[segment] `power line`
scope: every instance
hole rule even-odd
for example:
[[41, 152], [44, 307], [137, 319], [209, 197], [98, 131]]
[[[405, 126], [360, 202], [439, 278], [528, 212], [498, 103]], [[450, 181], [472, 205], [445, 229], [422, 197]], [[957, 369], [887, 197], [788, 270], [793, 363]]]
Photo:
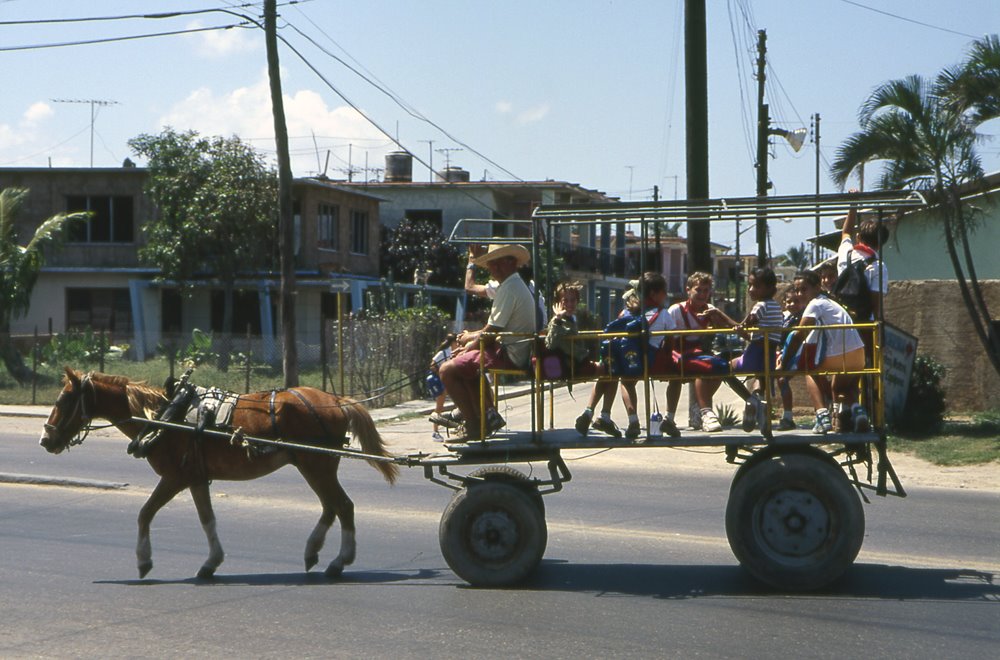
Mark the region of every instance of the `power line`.
[[0, 47], [0, 52], [22, 51], [85, 45], [120, 42], [166, 36], [171, 36], [235, 28], [247, 28], [246, 23], [200, 28], [195, 28], [146, 34], [73, 41], [17, 46], [6, 46]]
[[883, 15], [900, 20], [936, 30], [974, 39], [978, 39], [981, 35], [974, 35], [938, 26], [882, 10], [862, 4], [853, 0], [841, 0], [842, 2]]

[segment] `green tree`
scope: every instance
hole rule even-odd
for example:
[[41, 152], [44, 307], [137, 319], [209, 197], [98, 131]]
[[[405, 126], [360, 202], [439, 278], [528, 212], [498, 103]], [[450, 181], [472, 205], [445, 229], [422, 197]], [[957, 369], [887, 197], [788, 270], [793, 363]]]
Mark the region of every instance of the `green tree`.
[[459, 251], [455, 246], [447, 242], [446, 238], [434, 223], [424, 220], [413, 221], [405, 217], [396, 228], [383, 230], [380, 248], [380, 260], [381, 276], [388, 278], [391, 270], [392, 280], [397, 282], [416, 283], [415, 274], [423, 274], [430, 271], [427, 282], [434, 285], [454, 287], [461, 286], [464, 273], [463, 266]]
[[34, 230], [33, 235], [26, 245], [20, 245], [17, 218], [23, 203], [29, 192], [27, 189], [9, 188], [0, 191], [0, 355], [8, 372], [21, 384], [28, 382], [32, 375], [10, 339], [10, 327], [13, 320], [24, 316], [30, 308], [31, 294], [44, 260], [43, 246], [58, 244], [63, 238], [62, 230], [67, 222], [75, 220], [84, 221], [89, 213], [60, 213], [46, 220]]
[[779, 266], [794, 266], [798, 272], [805, 269], [810, 265], [810, 251], [803, 242], [796, 246], [792, 246], [787, 249], [785, 253], [779, 256], [777, 260]]
[[[944, 72], [930, 82], [916, 75], [882, 84], [874, 90], [859, 112], [861, 130], [847, 138], [840, 147], [832, 169], [834, 180], [842, 187], [855, 169], [871, 161], [883, 161], [885, 165], [877, 186], [886, 189], [910, 188], [922, 191], [940, 215], [946, 248], [970, 321], [994, 369], [1000, 374], [1000, 338], [990, 331], [992, 318], [980, 286], [971, 252], [971, 234], [975, 229], [976, 215], [961, 202], [961, 192], [983, 180], [983, 170], [975, 146], [981, 138], [976, 128], [989, 114], [986, 103], [991, 96], [958, 99], [956, 90], [981, 89], [965, 80], [963, 86], [955, 87], [956, 76], [985, 75], [973, 60], [980, 51], [974, 48], [972, 57], [959, 69]], [[986, 39], [988, 43], [996, 44], [996, 39]]]
[[941, 75], [944, 95], [954, 110], [965, 115], [969, 121], [977, 125], [1000, 116], [1000, 36], [993, 34], [976, 41], [971, 45], [966, 59], [961, 65], [944, 71]]
[[[145, 224], [147, 244], [139, 250], [139, 260], [160, 270], [159, 280], [174, 280], [186, 287], [214, 276], [224, 291], [223, 331], [227, 334], [232, 328], [234, 288], [238, 276], [252, 275], [273, 264], [277, 235], [277, 179], [273, 168], [267, 167], [262, 156], [238, 138], [201, 137], [194, 131], [179, 133], [167, 127], [160, 135], [143, 134], [129, 141], [130, 148], [148, 161], [149, 174], [146, 191], [158, 209], [157, 215]], [[219, 351], [219, 368], [228, 368], [229, 350]]]

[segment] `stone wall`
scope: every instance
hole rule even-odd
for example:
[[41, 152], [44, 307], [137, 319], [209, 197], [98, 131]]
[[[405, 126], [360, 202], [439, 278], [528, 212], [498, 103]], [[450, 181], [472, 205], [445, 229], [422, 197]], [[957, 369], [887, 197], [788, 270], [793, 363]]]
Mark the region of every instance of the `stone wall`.
[[[983, 348], [973, 329], [956, 282], [951, 280], [891, 281], [885, 303], [885, 316], [887, 321], [918, 338], [918, 355], [928, 355], [944, 365], [946, 369], [944, 385], [949, 412], [979, 411], [1000, 408], [1000, 378], [987, 359]], [[981, 283], [988, 306], [995, 318], [1000, 316], [1000, 280], [988, 280]]]

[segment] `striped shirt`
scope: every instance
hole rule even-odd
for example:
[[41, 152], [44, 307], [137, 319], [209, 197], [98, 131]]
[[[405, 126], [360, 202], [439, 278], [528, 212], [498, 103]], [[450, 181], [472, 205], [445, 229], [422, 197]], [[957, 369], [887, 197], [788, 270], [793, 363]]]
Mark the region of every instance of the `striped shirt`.
[[[782, 329], [784, 320], [781, 305], [771, 298], [756, 302], [750, 313], [750, 320], [748, 324], [765, 330], [776, 329], [768, 333], [770, 341], [779, 343], [782, 339], [782, 333], [778, 330]], [[763, 332], [752, 332], [750, 341], [763, 339]]]

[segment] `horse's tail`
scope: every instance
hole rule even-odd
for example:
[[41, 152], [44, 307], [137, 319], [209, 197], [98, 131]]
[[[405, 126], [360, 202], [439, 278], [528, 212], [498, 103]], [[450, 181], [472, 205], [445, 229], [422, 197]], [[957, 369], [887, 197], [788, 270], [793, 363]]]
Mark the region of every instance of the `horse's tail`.
[[[364, 453], [390, 458], [394, 456], [387, 450], [384, 442], [367, 410], [359, 403], [345, 397], [341, 399], [342, 408], [349, 421], [350, 427], [354, 438], [358, 440]], [[394, 462], [369, 460], [370, 464], [382, 473], [388, 483], [394, 484], [399, 474], [399, 466]]]

